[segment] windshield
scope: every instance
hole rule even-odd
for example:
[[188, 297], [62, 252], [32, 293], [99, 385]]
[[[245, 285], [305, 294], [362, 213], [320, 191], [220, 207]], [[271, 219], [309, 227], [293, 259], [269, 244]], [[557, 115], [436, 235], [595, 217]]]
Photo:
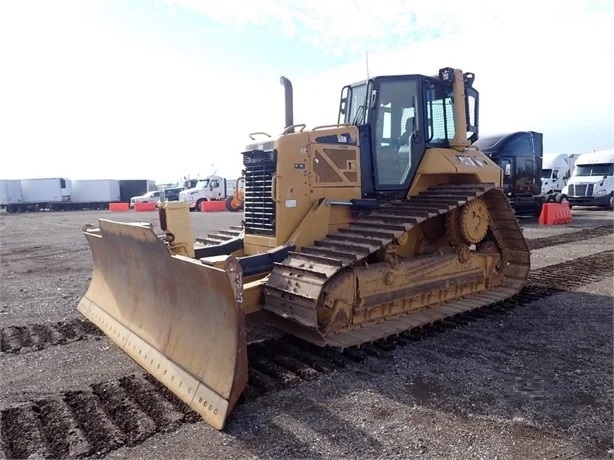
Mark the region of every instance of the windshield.
[[428, 118], [428, 139], [432, 142], [450, 141], [454, 136], [455, 123], [454, 122], [454, 107], [451, 92], [447, 92], [439, 85], [432, 84], [428, 92], [427, 112]]
[[360, 124], [364, 123], [365, 119], [366, 86], [367, 85], [363, 85], [352, 88], [351, 93], [350, 108], [349, 119], [348, 117], [350, 123]]
[[474, 146], [475, 145], [481, 149], [479, 150], [485, 151], [493, 149], [497, 144], [504, 136], [502, 135], [495, 136], [483, 137], [474, 142]]
[[614, 163], [597, 163], [595, 164], [576, 165], [573, 176], [609, 176], [614, 175]]
[[543, 179], [547, 179], [551, 177], [552, 171], [552, 169], [543, 169], [542, 172], [541, 178]]
[[199, 180], [196, 185], [195, 188], [204, 188], [208, 186], [209, 184], [209, 179], [205, 179], [203, 180]]
[[[455, 134], [455, 120], [453, 92], [443, 87], [439, 82], [431, 81], [429, 87], [426, 92], [428, 131], [427, 141], [430, 143], [441, 144], [446, 144], [454, 138]], [[466, 95], [465, 110], [467, 125], [467, 129], [464, 137], [474, 143], [477, 139], [477, 92], [472, 87], [465, 88]]]

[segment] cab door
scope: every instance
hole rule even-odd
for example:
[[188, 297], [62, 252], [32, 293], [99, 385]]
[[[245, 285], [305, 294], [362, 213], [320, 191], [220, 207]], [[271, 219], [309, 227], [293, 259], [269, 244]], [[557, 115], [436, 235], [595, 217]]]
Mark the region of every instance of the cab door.
[[511, 192], [514, 184], [513, 175], [513, 171], [515, 170], [514, 157], [502, 157], [497, 162], [499, 166], [503, 171], [504, 176], [503, 185], [504, 192], [507, 193]]

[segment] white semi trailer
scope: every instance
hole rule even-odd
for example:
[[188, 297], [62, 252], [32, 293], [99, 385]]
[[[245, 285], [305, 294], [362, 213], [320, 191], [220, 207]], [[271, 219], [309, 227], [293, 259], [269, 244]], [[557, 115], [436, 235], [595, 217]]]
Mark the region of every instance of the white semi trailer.
[[20, 180], [0, 180], [0, 209], [5, 210], [8, 212], [17, 212], [19, 206], [23, 200]]
[[50, 178], [39, 178], [35, 179], [9, 180], [0, 180], [0, 209], [4, 209], [8, 212], [19, 212], [43, 210], [81, 210], [108, 209], [109, 203], [128, 202], [135, 192], [144, 192], [153, 188], [156, 182], [150, 180], [82, 179]]
[[17, 207], [16, 211], [35, 211], [43, 209], [56, 210], [61, 210], [66, 208], [66, 204], [70, 201], [72, 192], [71, 181], [60, 177], [48, 178], [21, 179], [22, 202]]
[[120, 180], [106, 179], [94, 179], [90, 180], [72, 180], [72, 193], [70, 201], [66, 206], [67, 209], [77, 210], [78, 209], [108, 209], [108, 203], [121, 202], [120, 184]]

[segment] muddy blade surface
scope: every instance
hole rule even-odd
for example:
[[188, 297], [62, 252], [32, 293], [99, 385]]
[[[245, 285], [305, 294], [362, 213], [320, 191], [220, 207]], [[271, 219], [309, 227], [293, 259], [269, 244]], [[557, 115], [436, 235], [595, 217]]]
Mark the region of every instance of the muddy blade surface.
[[100, 220], [100, 232], [84, 232], [92, 252], [94, 267], [91, 283], [78, 308], [81, 313], [100, 328], [103, 332], [142, 367], [203, 417], [214, 428], [221, 429], [248, 381], [244, 314], [242, 310], [242, 287], [241, 272], [235, 259], [230, 259], [225, 270], [209, 267], [189, 258], [172, 255], [151, 229], [143, 225]]

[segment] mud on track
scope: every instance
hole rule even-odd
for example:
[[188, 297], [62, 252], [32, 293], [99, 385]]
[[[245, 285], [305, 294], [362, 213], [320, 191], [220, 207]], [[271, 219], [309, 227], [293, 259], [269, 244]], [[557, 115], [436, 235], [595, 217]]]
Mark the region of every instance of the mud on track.
[[[52, 323], [30, 324], [22, 326], [8, 326], [0, 329], [0, 353], [30, 352], [44, 349], [49, 346], [62, 345], [76, 341], [99, 337], [104, 335], [100, 330], [84, 318], [76, 318], [71, 320]], [[535, 238], [527, 240], [530, 249], [535, 250], [589, 239], [614, 234], [614, 226], [602, 226], [545, 237]]]
[[[0, 416], [0, 429], [3, 433], [2, 448], [6, 458], [24, 458], [30, 456], [53, 458], [102, 456], [123, 446], [136, 446], [156, 433], [174, 429], [179, 424], [199, 421], [200, 417], [146, 373], [94, 384], [83, 390], [66, 392], [54, 397], [33, 400], [25, 404], [5, 409]], [[287, 336], [250, 345], [248, 349], [250, 368], [250, 380], [242, 402], [312, 379], [333, 371], [357, 365], [370, 357], [382, 358], [389, 352], [451, 328], [461, 328], [466, 323], [488, 321], [515, 309], [564, 291], [560, 290], [560, 278], [565, 278], [565, 288], [570, 290], [614, 275], [613, 261], [614, 251], [606, 251], [574, 260], [573, 266], [566, 262], [531, 271], [528, 284], [522, 292], [509, 300], [443, 320], [415, 331], [410, 331], [357, 348], [346, 349], [342, 352], [319, 348]]]

